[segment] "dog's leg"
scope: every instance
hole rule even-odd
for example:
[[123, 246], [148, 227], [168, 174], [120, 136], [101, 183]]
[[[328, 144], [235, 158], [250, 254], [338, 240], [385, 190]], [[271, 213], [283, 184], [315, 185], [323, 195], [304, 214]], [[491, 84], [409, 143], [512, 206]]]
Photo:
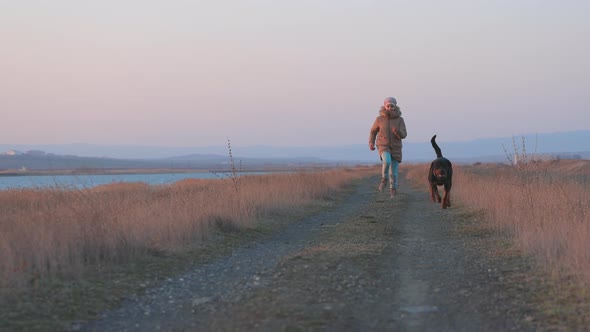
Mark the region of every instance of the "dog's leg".
[[431, 191], [433, 192], [434, 196], [432, 200], [433, 200], [434, 203], [436, 198], [436, 202], [440, 203], [441, 201], [441, 197], [438, 190], [438, 187], [435, 183], [431, 184]]
[[444, 185], [444, 193], [442, 207], [444, 209], [451, 206], [450, 200], [451, 182], [449, 179]]
[[430, 184], [429, 188], [431, 201], [434, 202], [436, 202], [434, 192], [435, 188], [433, 183], [428, 183]]

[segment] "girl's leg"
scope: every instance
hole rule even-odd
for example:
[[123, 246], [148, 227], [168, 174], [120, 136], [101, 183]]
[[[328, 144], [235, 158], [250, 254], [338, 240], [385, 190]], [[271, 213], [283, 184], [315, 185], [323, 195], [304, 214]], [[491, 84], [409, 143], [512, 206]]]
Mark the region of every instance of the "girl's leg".
[[381, 191], [386, 183], [390, 173], [391, 173], [391, 159], [392, 161], [391, 154], [388, 152], [384, 152], [381, 154], [382, 164], [382, 174], [381, 182], [379, 186], [379, 190]]
[[390, 183], [390, 188], [393, 189], [397, 189], [398, 185], [398, 181], [399, 161], [395, 160], [392, 160], [391, 164], [390, 177], [391, 178]]

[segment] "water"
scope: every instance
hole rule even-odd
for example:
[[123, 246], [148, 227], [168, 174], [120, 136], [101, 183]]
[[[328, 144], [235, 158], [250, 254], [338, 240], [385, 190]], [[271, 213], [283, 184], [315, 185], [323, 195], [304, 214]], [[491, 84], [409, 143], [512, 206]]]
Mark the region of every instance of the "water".
[[[100, 185], [121, 182], [142, 182], [155, 185], [170, 184], [180, 180], [189, 178], [210, 179], [227, 178], [231, 176], [231, 173], [222, 173], [197, 172], [193, 173], [171, 173], [149, 174], [106, 174], [84, 175], [46, 175], [24, 176], [0, 176], [0, 190], [5, 190], [13, 188], [35, 188], [58, 187], [74, 188], [78, 189], [89, 188]], [[240, 175], [261, 174], [265, 174], [268, 172], [240, 172]]]

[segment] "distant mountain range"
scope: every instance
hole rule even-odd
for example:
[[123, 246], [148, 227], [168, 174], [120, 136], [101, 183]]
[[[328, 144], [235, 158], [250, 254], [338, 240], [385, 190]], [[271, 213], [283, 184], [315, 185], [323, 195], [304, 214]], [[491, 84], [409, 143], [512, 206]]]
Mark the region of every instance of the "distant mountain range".
[[[126, 146], [79, 144], [55, 145], [16, 145], [0, 144], [0, 154], [11, 150], [18, 155], [11, 156], [0, 155], [0, 169], [17, 168], [34, 164], [42, 168], [58, 169], [87, 167], [92, 168], [108, 168], [157, 167], [176, 168], [183, 167], [192, 168], [204, 165], [224, 165], [229, 163], [228, 146], [187, 147]], [[524, 135], [513, 137], [491, 138], [457, 142], [448, 142], [442, 137], [437, 137], [437, 141], [446, 157], [456, 162], [506, 162], [509, 154], [522, 153], [523, 147], [527, 154], [533, 153], [559, 155], [564, 158], [573, 158], [590, 159], [590, 130], [579, 131]], [[277, 165], [311, 163], [379, 163], [378, 153], [369, 150], [367, 144], [352, 144], [354, 145], [302, 147], [260, 146], [232, 146], [232, 155], [236, 163], [264, 165]], [[429, 141], [425, 142], [404, 142], [403, 154], [405, 162], [422, 162], [432, 160], [435, 154]], [[33, 152], [28, 154], [20, 154], [28, 151]]]

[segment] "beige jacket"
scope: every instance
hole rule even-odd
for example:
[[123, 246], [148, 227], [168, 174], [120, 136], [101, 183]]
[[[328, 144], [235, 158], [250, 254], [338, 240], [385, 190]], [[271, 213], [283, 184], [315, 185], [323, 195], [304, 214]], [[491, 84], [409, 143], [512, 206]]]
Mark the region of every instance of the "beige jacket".
[[391, 153], [392, 158], [400, 162], [402, 161], [402, 139], [405, 139], [407, 135], [406, 126], [404, 120], [401, 116], [401, 112], [400, 108], [396, 106], [391, 112], [391, 114], [382, 106], [379, 112], [379, 115], [374, 122], [370, 130], [369, 145], [374, 144], [378, 148], [379, 156], [386, 151]]

